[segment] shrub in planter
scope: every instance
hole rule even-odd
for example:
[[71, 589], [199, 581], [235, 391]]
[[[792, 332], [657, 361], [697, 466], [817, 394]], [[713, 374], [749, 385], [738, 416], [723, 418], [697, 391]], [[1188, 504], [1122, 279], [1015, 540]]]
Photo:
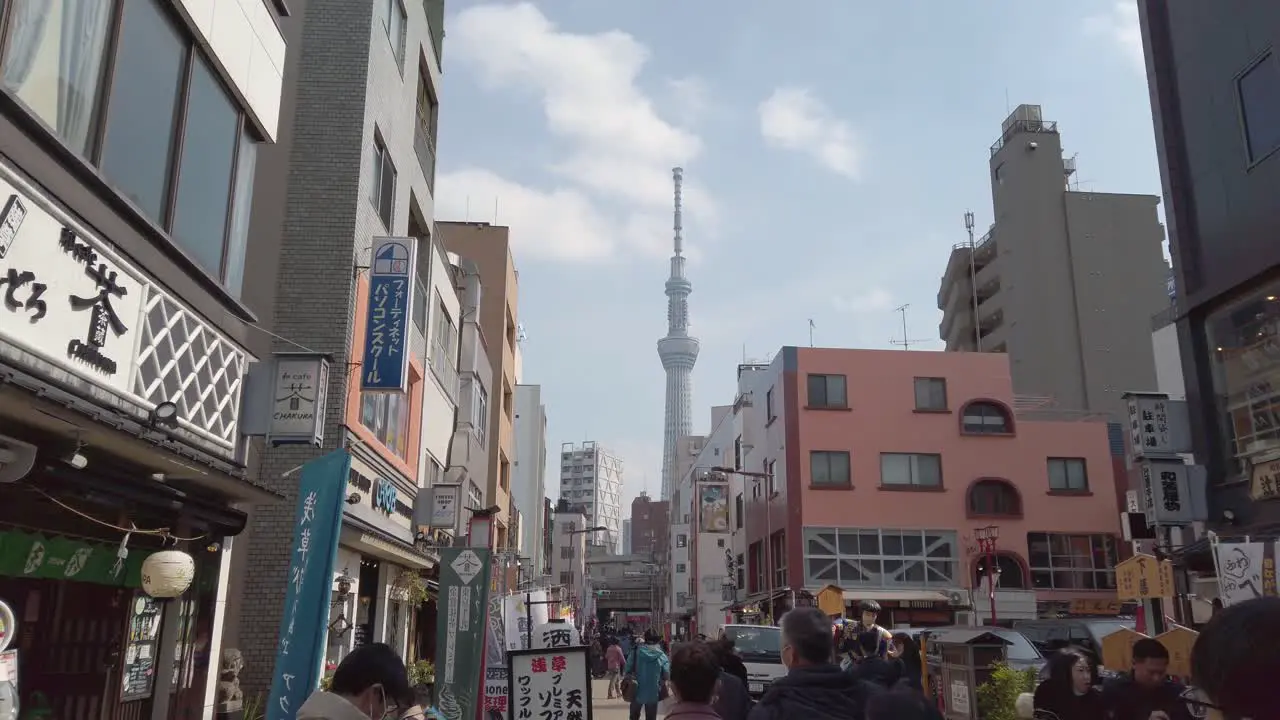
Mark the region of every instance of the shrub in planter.
[[1038, 675], [1034, 669], [1016, 670], [1003, 663], [999, 663], [994, 668], [989, 680], [977, 688], [976, 695], [979, 717], [985, 720], [1017, 720], [1016, 704], [1019, 694], [1034, 692]]

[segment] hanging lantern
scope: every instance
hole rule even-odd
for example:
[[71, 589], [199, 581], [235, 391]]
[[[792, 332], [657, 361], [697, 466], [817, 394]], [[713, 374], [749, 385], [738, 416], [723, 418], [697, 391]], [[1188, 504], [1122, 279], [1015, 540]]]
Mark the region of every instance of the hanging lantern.
[[193, 581], [195, 569], [194, 559], [187, 553], [177, 550], [163, 550], [152, 554], [144, 560], [141, 569], [141, 580], [144, 591], [154, 598], [171, 598], [179, 596], [189, 588]]

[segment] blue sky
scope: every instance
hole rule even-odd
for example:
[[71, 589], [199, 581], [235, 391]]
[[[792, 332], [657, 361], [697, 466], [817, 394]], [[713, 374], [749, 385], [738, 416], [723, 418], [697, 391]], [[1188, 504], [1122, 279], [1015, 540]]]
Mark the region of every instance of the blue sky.
[[964, 241], [963, 212], [974, 210], [980, 234], [991, 222], [988, 151], [1010, 106], [1040, 103], [1046, 119], [1058, 121], [1068, 155], [1078, 153], [1080, 189], [1159, 194], [1160, 187], [1135, 0], [1075, 0], [1071, 2], [802, 0], [787, 14], [764, 0], [542, 0], [532, 3], [451, 0], [446, 23], [436, 218], [508, 224], [520, 277], [519, 319], [525, 329], [523, 382], [541, 384], [549, 417], [548, 491], [554, 495], [560, 443], [593, 439], [614, 449], [627, 461], [625, 504], [643, 488], [656, 495], [660, 484], [664, 378], [654, 344], [666, 331], [665, 281], [671, 249], [671, 166], [685, 167], [685, 235], [690, 257], [692, 332], [703, 344], [694, 379], [694, 432], [708, 432], [711, 406], [732, 403], [738, 362], [769, 359], [783, 344], [807, 345], [809, 318], [819, 346], [885, 348], [903, 332], [895, 307], [907, 303], [911, 339], [937, 338], [937, 284], [952, 245]]

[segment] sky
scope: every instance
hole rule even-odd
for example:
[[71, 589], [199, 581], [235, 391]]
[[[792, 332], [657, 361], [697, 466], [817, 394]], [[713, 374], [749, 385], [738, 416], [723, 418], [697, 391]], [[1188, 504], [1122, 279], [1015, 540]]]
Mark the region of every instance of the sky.
[[548, 418], [547, 494], [557, 499], [560, 443], [595, 440], [625, 459], [624, 517], [635, 494], [660, 492], [664, 380], [655, 342], [666, 333], [665, 283], [672, 251], [672, 166], [685, 168], [684, 233], [691, 282], [691, 333], [702, 341], [694, 378], [694, 433], [710, 432], [710, 407], [733, 403], [738, 363], [769, 361], [783, 345], [809, 345], [809, 319], [818, 347], [889, 348], [902, 339], [903, 304], [911, 348], [940, 350], [936, 296], [949, 251], [967, 238], [962, 215], [972, 209], [981, 235], [991, 223], [989, 149], [1010, 109], [1022, 103], [1043, 105], [1044, 119], [1058, 121], [1067, 155], [1078, 155], [1080, 190], [1161, 194], [1135, 0], [1016, 1], [881, 0], [802, 0], [786, 15], [765, 0], [541, 0], [530, 2], [450, 0], [446, 17], [436, 203], [436, 219], [482, 221], [508, 226], [519, 276], [519, 322], [524, 327], [522, 383], [541, 385]]

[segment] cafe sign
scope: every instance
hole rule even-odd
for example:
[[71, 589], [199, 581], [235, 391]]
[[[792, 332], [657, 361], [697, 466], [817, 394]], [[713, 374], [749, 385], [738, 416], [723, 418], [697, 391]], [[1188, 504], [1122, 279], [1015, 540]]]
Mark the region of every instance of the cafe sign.
[[1253, 500], [1267, 500], [1280, 498], [1280, 456], [1271, 455], [1269, 459], [1252, 462], [1250, 473], [1250, 495]]

